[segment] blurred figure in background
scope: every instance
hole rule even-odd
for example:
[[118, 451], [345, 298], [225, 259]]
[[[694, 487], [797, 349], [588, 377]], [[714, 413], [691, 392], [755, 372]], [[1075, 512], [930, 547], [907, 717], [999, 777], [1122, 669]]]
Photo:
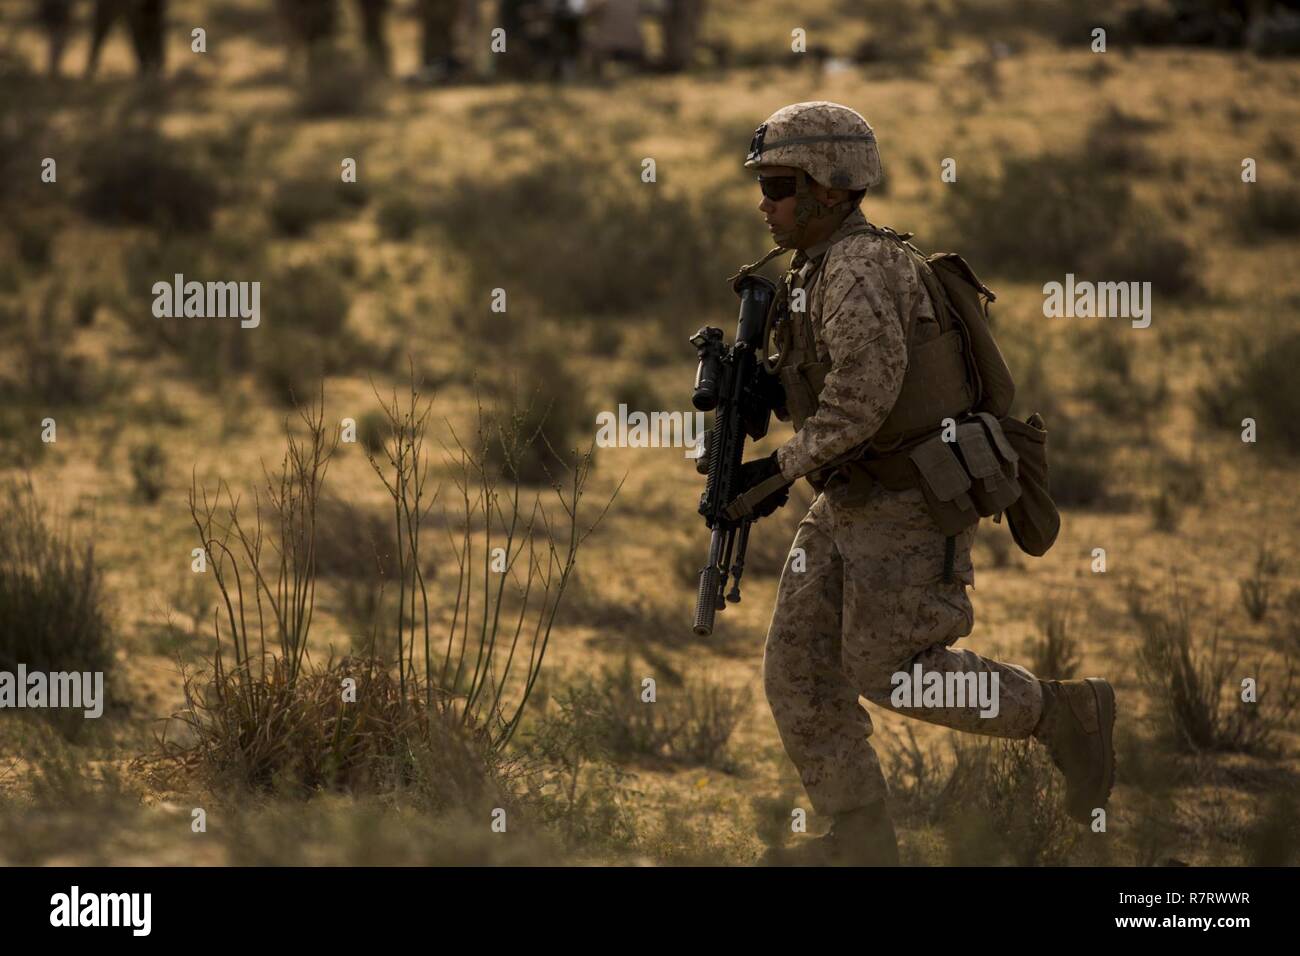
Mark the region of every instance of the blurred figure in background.
[[338, 8], [335, 0], [276, 0], [279, 15], [289, 34], [291, 59], [295, 52], [305, 53], [308, 69], [313, 72], [323, 64], [326, 57], [326, 51], [338, 28]]
[[594, 70], [597, 77], [603, 77], [607, 62], [614, 61], [630, 63], [639, 67], [645, 63], [644, 41], [640, 23], [640, 0], [591, 0], [589, 7], [588, 45], [591, 52]]
[[459, 73], [462, 65], [455, 52], [456, 25], [463, 6], [462, 0], [418, 0], [416, 10], [421, 32], [421, 67], [419, 77], [422, 81], [433, 83], [450, 79]]
[[385, 23], [390, 0], [357, 0], [358, 11], [361, 18], [363, 37], [371, 67], [385, 74], [389, 71], [390, 53], [385, 34]]
[[481, 20], [479, 0], [460, 0], [460, 8], [458, 18], [460, 48], [462, 52], [461, 58], [461, 67], [464, 72], [476, 75], [482, 73], [482, 52], [487, 49], [488, 39], [486, 33], [480, 33]]
[[37, 0], [36, 19], [47, 39], [47, 70], [50, 77], [57, 76], [71, 25], [73, 0]]
[[570, 80], [575, 76], [583, 50], [583, 19], [587, 6], [586, 0], [551, 0], [549, 45], [550, 77], [554, 81]]
[[663, 15], [664, 50], [663, 67], [668, 72], [678, 72], [689, 68], [692, 64], [705, 12], [705, 0], [667, 0]]
[[164, 62], [164, 33], [166, 14], [166, 0], [96, 0], [93, 14], [91, 44], [86, 69], [86, 77], [92, 77], [96, 73], [103, 42], [116, 22], [124, 19], [130, 34], [140, 76], [161, 74]]

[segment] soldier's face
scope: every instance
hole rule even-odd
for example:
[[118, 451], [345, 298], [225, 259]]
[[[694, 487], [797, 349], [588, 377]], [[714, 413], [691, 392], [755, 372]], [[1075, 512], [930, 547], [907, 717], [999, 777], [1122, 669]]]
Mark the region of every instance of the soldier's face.
[[[764, 194], [758, 207], [763, 216], [773, 240], [779, 246], [788, 247], [795, 240], [796, 200], [795, 195], [791, 194], [785, 198], [773, 199]], [[779, 166], [763, 166], [758, 169], [759, 176], [765, 180], [780, 180], [789, 179], [792, 184], [796, 171], [793, 167]], [[779, 192], [780, 190], [768, 189], [767, 192]]]
[[[793, 192], [797, 169], [786, 166], [762, 166], [757, 168], [763, 195], [758, 207], [763, 216], [775, 244], [784, 248], [806, 248], [828, 237], [838, 222], [816, 216], [802, 229], [797, 228], [797, 198]], [[828, 207], [843, 200], [848, 195], [842, 190], [829, 189], [810, 179], [808, 184], [811, 197], [823, 206]]]

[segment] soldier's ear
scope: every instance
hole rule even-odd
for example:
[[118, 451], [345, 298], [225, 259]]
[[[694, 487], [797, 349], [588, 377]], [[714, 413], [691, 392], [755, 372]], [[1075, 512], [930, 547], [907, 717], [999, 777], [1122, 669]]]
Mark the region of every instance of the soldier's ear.
[[845, 190], [834, 188], [826, 188], [818, 185], [816, 194], [819, 201], [824, 205], [829, 206], [833, 206], [844, 201], [849, 197], [849, 193]]
[[846, 198], [843, 190], [836, 189], [827, 187], [809, 178], [809, 188], [814, 198], [821, 204], [825, 206], [832, 206]]

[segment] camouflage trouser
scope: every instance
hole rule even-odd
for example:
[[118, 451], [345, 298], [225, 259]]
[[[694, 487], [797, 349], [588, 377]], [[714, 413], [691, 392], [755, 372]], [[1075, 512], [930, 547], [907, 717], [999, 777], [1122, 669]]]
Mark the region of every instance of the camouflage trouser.
[[[858, 697], [917, 718], [964, 731], [1010, 738], [1030, 737], [1042, 711], [1042, 690], [1028, 671], [949, 646], [973, 629], [973, 610], [965, 588], [974, 583], [970, 551], [977, 527], [973, 525], [956, 537], [954, 582], [943, 582], [944, 536], [927, 512], [919, 488], [895, 493], [874, 483], [864, 502], [848, 502], [846, 487], [833, 479], [800, 522], [781, 580], [763, 657], [765, 690], [784, 745], [817, 812], [834, 815], [884, 799], [888, 790], [876, 755], [868, 740], [873, 724]], [[996, 716], [980, 717], [980, 707], [892, 707], [893, 673], [912, 670], [917, 663], [926, 671], [998, 674], [1000, 707]]]

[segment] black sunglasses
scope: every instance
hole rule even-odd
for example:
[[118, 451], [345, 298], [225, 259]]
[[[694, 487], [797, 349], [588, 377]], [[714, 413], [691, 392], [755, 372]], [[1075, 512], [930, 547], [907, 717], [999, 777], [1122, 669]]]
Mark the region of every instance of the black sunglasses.
[[792, 176], [764, 177], [759, 175], [758, 180], [763, 197], [773, 201], [779, 201], [794, 196], [797, 190], [797, 184], [796, 177]]

